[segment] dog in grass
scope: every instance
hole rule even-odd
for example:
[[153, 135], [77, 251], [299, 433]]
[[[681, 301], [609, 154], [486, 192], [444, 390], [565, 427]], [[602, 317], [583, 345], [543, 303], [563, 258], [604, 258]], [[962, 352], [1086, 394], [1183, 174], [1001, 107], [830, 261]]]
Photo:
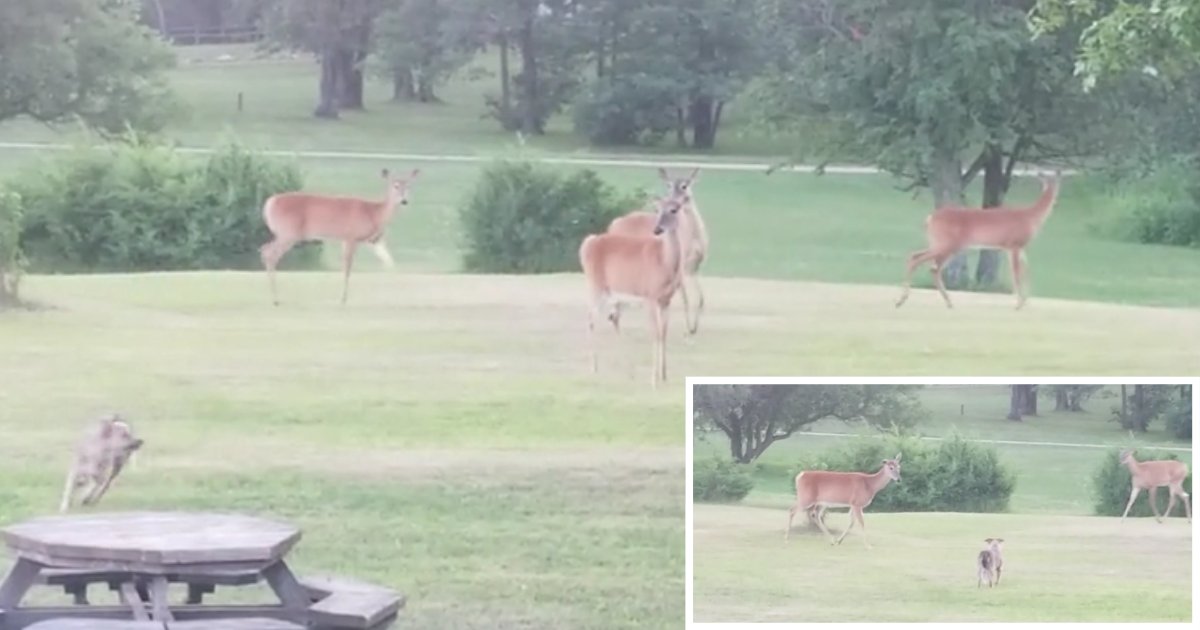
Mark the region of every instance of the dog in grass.
[[1002, 551], [1004, 539], [1000, 538], [986, 538], [985, 542], [987, 546], [978, 553], [977, 560], [978, 579], [977, 588], [981, 588], [982, 583], [986, 580], [990, 588], [999, 584], [1003, 564]]
[[68, 511], [76, 494], [83, 491], [82, 505], [92, 505], [99, 501], [133, 455], [143, 444], [143, 440], [135, 437], [128, 422], [115, 412], [100, 418], [87, 429], [75, 452], [73, 461], [68, 473], [59, 512]]

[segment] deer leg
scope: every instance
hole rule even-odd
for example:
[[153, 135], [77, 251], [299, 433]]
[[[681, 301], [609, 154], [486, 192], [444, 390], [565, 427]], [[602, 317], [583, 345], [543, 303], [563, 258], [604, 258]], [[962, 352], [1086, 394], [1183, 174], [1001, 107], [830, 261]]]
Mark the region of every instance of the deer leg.
[[872, 548], [868, 541], [863, 513], [861, 508], [852, 508], [852, 515], [858, 522], [863, 533], [864, 546], [869, 549]]
[[[697, 298], [697, 306], [693, 317], [688, 324], [688, 335], [694, 335], [697, 333], [701, 314], [704, 309], [704, 297], [698, 276], [693, 273], [689, 276], [693, 282]], [[685, 296], [685, 309], [686, 307], [686, 294]]]
[[79, 486], [82, 485], [82, 479], [73, 465], [68, 473], [62, 498], [60, 504], [60, 512], [64, 513], [68, 511], [74, 493]]
[[381, 240], [372, 244], [372, 249], [377, 257], [386, 269], [393, 269], [395, 266], [394, 260], [390, 254], [385, 244]]
[[348, 297], [348, 284], [354, 256], [358, 243], [354, 241], [344, 241], [343, 246], [343, 290], [341, 303], [345, 307]]
[[595, 329], [596, 319], [600, 307], [601, 295], [594, 293], [588, 311], [588, 320], [587, 324], [588, 342], [591, 364], [591, 369], [593, 374], [598, 373], [598, 363], [596, 337]]
[[832, 544], [837, 544], [837, 541], [835, 541], [834, 536], [829, 530], [823, 520], [823, 510], [819, 507], [817, 508], [819, 516], [815, 521], [818, 527], [830, 540]]
[[851, 506], [850, 513], [850, 522], [847, 527], [843, 532], [840, 537], [838, 537], [834, 544], [840, 544], [845, 537], [848, 533], [853, 527], [855, 522], [855, 508]]
[[1180, 482], [1173, 487], [1172, 486], [1173, 493], [1178, 495], [1184, 507], [1188, 523], [1191, 522], [1189, 495], [1183, 490], [1182, 482]]
[[793, 524], [794, 517], [798, 508], [800, 507], [797, 501], [789, 510], [788, 520], [784, 538], [785, 542], [789, 540], [790, 534]]
[[1122, 516], [1122, 521], [1125, 519], [1131, 507], [1134, 502], [1140, 491], [1139, 487], [1133, 486], [1130, 497], [1124, 512]]
[[894, 306], [898, 308], [903, 305], [909, 296], [912, 276], [917, 267], [926, 262], [934, 258], [929, 249], [914, 252], [910, 254], [907, 265], [906, 274], [902, 286], [902, 291], [901, 295]]
[[1017, 307], [1018, 311], [1024, 303], [1023, 292], [1021, 281], [1021, 249], [1008, 249], [1013, 285], [1013, 294], [1017, 301]]
[[1149, 502], [1157, 522], [1161, 523], [1162, 521], [1157, 508], [1156, 500], [1158, 487], [1154, 486], [1147, 489], [1148, 501]]
[[686, 276], [681, 275], [678, 290], [677, 290], [681, 297], [683, 304], [685, 319], [685, 325], [687, 329], [686, 334], [689, 336], [694, 334], [689, 300], [685, 280]]
[[669, 323], [669, 301], [659, 307], [658, 353], [659, 357], [660, 376], [661, 382], [667, 382], [666, 346]]
[[1176, 495], [1174, 487], [1168, 487], [1168, 494], [1169, 496], [1168, 505], [1165, 512], [1163, 516], [1169, 518], [1174, 506], [1176, 502]]
[[260, 249], [261, 258], [268, 275], [270, 289], [272, 296], [273, 304], [278, 307], [279, 303], [276, 286], [276, 268], [278, 263], [285, 254], [295, 245], [296, 241], [277, 238], [263, 245]]
[[125, 463], [123, 459], [117, 459], [113, 464], [110, 472], [103, 483], [93, 490], [83, 501], [84, 504], [92, 504], [98, 502], [107, 491], [117, 476], [121, 471]]
[[932, 270], [936, 287], [944, 300], [948, 308], [954, 308], [946, 290], [943, 277], [944, 263], [951, 257], [947, 255], [941, 255], [934, 258], [934, 266]]

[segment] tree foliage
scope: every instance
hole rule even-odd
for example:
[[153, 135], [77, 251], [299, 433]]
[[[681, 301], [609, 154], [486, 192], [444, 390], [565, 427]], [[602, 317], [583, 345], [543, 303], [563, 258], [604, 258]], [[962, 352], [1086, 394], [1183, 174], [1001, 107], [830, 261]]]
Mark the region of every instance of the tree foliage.
[[914, 386], [884, 385], [699, 385], [694, 387], [694, 421], [701, 430], [712, 426], [724, 433], [729, 440], [731, 457], [737, 462], [748, 463], [759, 457], [769, 446], [822, 419], [836, 418], [846, 422], [859, 422], [878, 427], [907, 426], [915, 423], [922, 410], [916, 398]]
[[0, 2], [0, 121], [23, 115], [49, 124], [77, 118], [104, 133], [118, 133], [129, 127], [142, 130], [159, 130], [180, 108], [168, 86], [163, 72], [175, 63], [170, 49], [150, 30], [137, 22], [140, 3], [126, 0], [7, 0]]
[[[1003, 204], [1017, 162], [1042, 162], [1082, 155], [1094, 107], [1071, 78], [1073, 38], [1070, 32], [1034, 39], [1025, 16], [1030, 3], [995, 0], [916, 0], [909, 2], [881, 2], [877, 0], [763, 0], [760, 4], [761, 41], [765, 42], [771, 59], [755, 93], [761, 117], [776, 124], [820, 116], [836, 131], [825, 145], [806, 146], [804, 153], [826, 161], [850, 152], [905, 180], [909, 189], [930, 187], [936, 205], [977, 205], [986, 208]], [[996, 277], [997, 257], [984, 254], [974, 279], [976, 285], [989, 286]], [[946, 266], [946, 282], [954, 288], [967, 285], [965, 254]], [[980, 204], [966, 204], [964, 189], [978, 175], [984, 176], [983, 196]]]
[[1112, 419], [1120, 425], [1122, 429], [1143, 432], [1148, 430], [1150, 423], [1164, 416], [1171, 408], [1173, 403], [1181, 397], [1181, 390], [1179, 385], [1133, 385], [1130, 392], [1130, 386], [1122, 386], [1121, 405], [1112, 409]]
[[400, 100], [438, 101], [434, 89], [471, 58], [472, 51], [455, 40], [453, 32], [449, 30], [453, 4], [447, 0], [387, 0], [372, 30], [372, 51], [384, 73], [394, 81], [393, 99]]
[[0, 189], [0, 309], [20, 303], [20, 283], [25, 269], [26, 263], [20, 244], [20, 237], [23, 226], [23, 212], [21, 198], [16, 192]]

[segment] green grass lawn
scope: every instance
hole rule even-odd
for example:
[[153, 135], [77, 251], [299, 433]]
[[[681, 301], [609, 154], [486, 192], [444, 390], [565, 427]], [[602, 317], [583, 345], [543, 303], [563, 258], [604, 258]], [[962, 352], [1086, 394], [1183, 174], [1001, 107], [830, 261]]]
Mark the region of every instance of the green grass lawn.
[[[786, 510], [700, 504], [694, 509], [694, 613], [696, 622], [1191, 622], [1191, 528], [1180, 518], [1159, 524], [1149, 517], [1120, 523], [1116, 518], [1033, 515], [922, 514], [865, 514], [872, 549], [866, 549], [853, 531], [840, 546], [831, 547], [823, 535], [796, 530], [787, 544], [783, 540]], [[1004, 571], [999, 587], [977, 589], [974, 560], [986, 537], [1005, 538]], [[826, 518], [837, 533], [848, 521], [843, 513]]]
[[301, 572], [337, 572], [395, 587], [410, 597], [401, 624], [411, 628], [678, 628], [683, 617], [684, 522], [682, 385], [653, 393], [647, 382], [612, 366], [625, 363], [646, 371], [644, 343], [631, 340], [609, 357], [606, 372], [594, 378], [586, 371], [573, 281], [554, 284], [554, 292], [520, 280], [363, 274], [347, 308], [338, 307], [335, 274], [285, 274], [281, 279], [285, 306], [270, 307], [263, 274], [148, 274], [144, 275], [32, 278], [29, 294], [44, 310], [5, 312], [0, 327], [0, 431], [0, 524], [55, 511], [71, 448], [89, 415], [121, 409], [147, 443], [134, 469], [120, 479], [102, 505], [103, 509], [228, 510], [275, 516], [299, 524], [305, 533], [294, 557]]

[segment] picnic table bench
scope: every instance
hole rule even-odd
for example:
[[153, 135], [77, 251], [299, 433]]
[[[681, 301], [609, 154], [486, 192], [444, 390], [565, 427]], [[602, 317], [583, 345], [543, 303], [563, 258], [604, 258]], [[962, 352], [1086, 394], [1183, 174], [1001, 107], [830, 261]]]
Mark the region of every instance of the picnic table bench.
[[[84, 630], [292, 630], [311, 627], [321, 630], [381, 630], [392, 625], [404, 603], [403, 595], [382, 587], [353, 580], [327, 576], [296, 578], [283, 558], [300, 538], [299, 529], [277, 522], [238, 515], [144, 512], [50, 517], [11, 526], [0, 531], [17, 560], [0, 586], [0, 630]], [[204, 605], [203, 596], [218, 587], [251, 584], [265, 580], [280, 603], [252, 605]], [[61, 587], [74, 598], [74, 607], [22, 607], [19, 603], [35, 583]], [[87, 587], [95, 583], [105, 583], [120, 596], [120, 606], [95, 606], [88, 604]], [[187, 583], [189, 595], [181, 606], [166, 601], [170, 583]]]

